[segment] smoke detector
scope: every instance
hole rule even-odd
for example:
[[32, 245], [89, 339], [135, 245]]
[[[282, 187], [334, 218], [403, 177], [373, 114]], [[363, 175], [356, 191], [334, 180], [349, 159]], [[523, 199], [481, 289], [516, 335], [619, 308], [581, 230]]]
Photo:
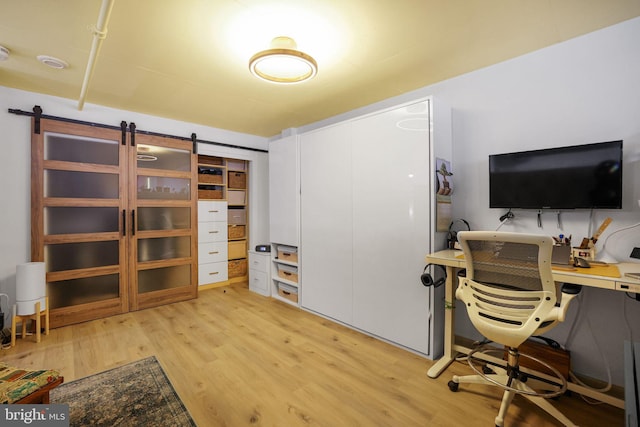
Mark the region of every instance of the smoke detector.
[[5, 48], [4, 46], [0, 46], [0, 61], [4, 61], [8, 59], [9, 57], [10, 52], [9, 49]]
[[56, 69], [64, 69], [68, 67], [68, 63], [60, 59], [53, 57], [45, 55], [41, 55], [37, 56], [38, 61], [39, 61], [45, 65]]

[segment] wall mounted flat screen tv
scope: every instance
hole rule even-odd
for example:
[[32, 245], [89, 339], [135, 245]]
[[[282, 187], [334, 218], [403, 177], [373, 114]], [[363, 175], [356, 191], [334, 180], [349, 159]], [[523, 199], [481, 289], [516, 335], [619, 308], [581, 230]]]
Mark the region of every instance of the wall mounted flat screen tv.
[[622, 140], [598, 143], [512, 153], [489, 155], [490, 208], [551, 209], [622, 209]]

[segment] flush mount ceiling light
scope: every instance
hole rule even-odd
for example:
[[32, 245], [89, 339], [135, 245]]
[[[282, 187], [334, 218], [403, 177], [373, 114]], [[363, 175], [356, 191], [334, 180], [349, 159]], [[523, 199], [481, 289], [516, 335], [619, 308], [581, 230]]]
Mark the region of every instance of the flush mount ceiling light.
[[317, 64], [315, 60], [307, 54], [297, 50], [296, 42], [290, 37], [281, 36], [273, 39], [271, 43], [271, 48], [257, 53], [250, 58], [249, 67], [251, 72], [257, 77], [270, 82], [287, 84], [303, 82], [314, 77], [317, 72]]
[[9, 57], [10, 52], [9, 49], [5, 48], [4, 46], [0, 46], [0, 61], [4, 61], [8, 59]]
[[64, 69], [68, 67], [68, 63], [60, 59], [53, 57], [45, 55], [38, 55], [37, 57], [38, 61], [39, 61], [45, 65], [56, 69]]

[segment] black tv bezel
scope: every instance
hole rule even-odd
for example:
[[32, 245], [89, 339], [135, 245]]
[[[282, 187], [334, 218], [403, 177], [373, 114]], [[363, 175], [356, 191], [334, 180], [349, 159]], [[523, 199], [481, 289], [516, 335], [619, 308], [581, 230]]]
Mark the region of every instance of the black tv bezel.
[[[546, 210], [577, 210], [581, 209], [585, 210], [596, 209], [622, 209], [622, 201], [623, 195], [622, 191], [623, 181], [623, 140], [614, 140], [608, 141], [559, 147], [503, 153], [489, 155], [489, 207], [492, 209], [513, 209]], [[620, 175], [619, 192], [620, 196], [616, 204], [606, 205], [578, 206], [519, 206], [515, 205], [511, 206], [502, 204], [494, 205], [491, 196], [495, 185], [492, 181], [494, 174], [491, 169], [492, 162], [492, 158], [504, 156], [519, 156], [538, 155], [543, 153], [564, 152], [581, 152], [586, 150], [590, 147], [601, 145], [613, 145], [618, 144]]]

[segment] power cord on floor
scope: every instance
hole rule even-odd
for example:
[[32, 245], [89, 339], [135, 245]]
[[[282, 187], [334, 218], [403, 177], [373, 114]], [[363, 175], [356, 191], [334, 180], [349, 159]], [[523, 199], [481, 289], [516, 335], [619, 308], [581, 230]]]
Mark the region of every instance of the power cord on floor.
[[[599, 353], [606, 371], [607, 377], [607, 384], [600, 389], [585, 383], [577, 377], [573, 371], [569, 371], [569, 376], [572, 381], [573, 382], [591, 390], [594, 391], [603, 393], [609, 391], [612, 387], [612, 377], [610, 367], [607, 359], [593, 332], [589, 317], [586, 315], [586, 325], [591, 334], [593, 340]], [[580, 309], [570, 329], [565, 345], [568, 349], [570, 343], [573, 338], [574, 328], [580, 318], [582, 320], [584, 310]], [[593, 401], [581, 395], [582, 399], [589, 404], [594, 405], [602, 403], [598, 401]], [[586, 297], [581, 294], [578, 296], [577, 300], [581, 302], [581, 306], [587, 302], [580, 301]], [[580, 320], [580, 324], [584, 321]]]

